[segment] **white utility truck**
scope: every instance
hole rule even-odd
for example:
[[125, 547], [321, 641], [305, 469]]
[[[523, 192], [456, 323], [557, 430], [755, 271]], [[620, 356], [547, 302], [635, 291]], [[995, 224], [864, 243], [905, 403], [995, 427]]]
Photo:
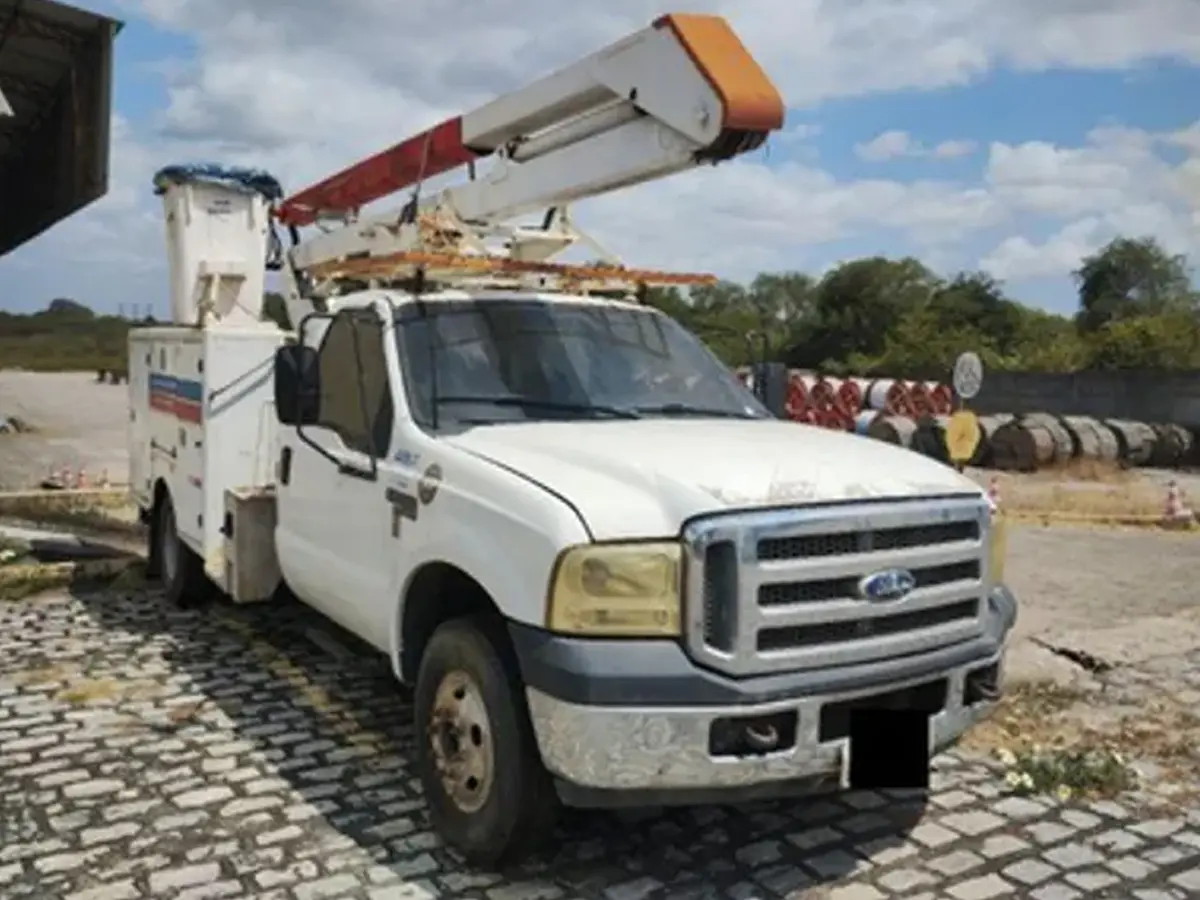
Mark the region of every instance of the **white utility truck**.
[[[921, 717], [926, 755], [948, 745], [993, 707], [1017, 603], [1002, 583], [1002, 524], [981, 489], [946, 466], [895, 446], [779, 420], [693, 335], [645, 302], [645, 284], [703, 282], [706, 277], [628, 270], [573, 226], [566, 203], [731, 158], [759, 147], [784, 121], [781, 96], [721, 17], [673, 14], [563, 70], [422, 133], [285, 201], [273, 180], [242, 171], [169, 168], [156, 180], [166, 208], [174, 325], [134, 329], [130, 336], [132, 489], [151, 532], [150, 564], [177, 603], [220, 590], [235, 602], [267, 601], [285, 590], [388, 656], [400, 681], [414, 687], [418, 767], [436, 829], [475, 862], [516, 857], [546, 835], [559, 804], [599, 806], [734, 802], [849, 781], [848, 761], [880, 750], [850, 741], [852, 710], [888, 707]], [[292, 331], [261, 321], [267, 269], [280, 269]], [[397, 214], [364, 215], [364, 205], [406, 188], [412, 197]], [[422, 182], [465, 165], [467, 181], [422, 197]], [[552, 260], [572, 246], [603, 262], [576, 266]], [[510, 224], [535, 211], [546, 215], [537, 227]]]

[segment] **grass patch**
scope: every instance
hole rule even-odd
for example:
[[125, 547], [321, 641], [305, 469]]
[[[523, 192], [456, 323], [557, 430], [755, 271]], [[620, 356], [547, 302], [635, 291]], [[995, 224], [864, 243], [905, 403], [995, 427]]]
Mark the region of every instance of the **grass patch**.
[[1056, 465], [1048, 466], [1026, 476], [1032, 480], [1061, 482], [1065, 481], [1112, 485], [1125, 485], [1139, 482], [1142, 476], [1137, 470], [1124, 467], [1117, 463], [1109, 461], [1079, 458]]
[[34, 526], [62, 526], [108, 533], [141, 534], [141, 526], [137, 521], [135, 509], [124, 491], [101, 492], [82, 494], [49, 491], [23, 494], [0, 495], [0, 516], [29, 523]]
[[1017, 515], [1034, 517], [1055, 515], [1114, 522], [1145, 519], [1157, 521], [1163, 516], [1165, 505], [1165, 488], [1135, 477], [1127, 480], [1072, 480], [1061, 478], [1041, 478], [1040, 474], [1020, 478], [999, 476], [997, 480], [1001, 506], [1006, 511]]
[[0, 602], [22, 600], [50, 590], [81, 586], [130, 589], [144, 583], [144, 561], [136, 558], [116, 558], [110, 559], [48, 564], [24, 563], [0, 566]]
[[1106, 749], [1045, 749], [1036, 747], [1018, 752], [999, 751], [997, 757], [1006, 768], [1005, 783], [1016, 795], [1051, 794], [1065, 802], [1076, 797], [1111, 798], [1135, 787], [1138, 782], [1137, 773], [1119, 753]]
[[1098, 691], [1048, 682], [1029, 682], [1010, 687], [992, 717], [968, 733], [963, 740], [964, 748], [991, 754], [1003, 765], [1007, 787], [1019, 794], [1050, 794], [1065, 800], [1076, 796], [1096, 798], [1112, 797], [1139, 785], [1136, 763], [1151, 762], [1164, 780], [1182, 783], [1195, 782], [1200, 771], [1200, 718], [1168, 696], [1126, 705]]

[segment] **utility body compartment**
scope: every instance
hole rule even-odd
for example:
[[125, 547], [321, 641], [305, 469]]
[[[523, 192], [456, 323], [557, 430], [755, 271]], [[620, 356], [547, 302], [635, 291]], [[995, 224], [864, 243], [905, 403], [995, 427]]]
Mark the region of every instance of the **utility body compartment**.
[[[274, 504], [276, 432], [272, 385], [274, 352], [288, 337], [272, 323], [196, 328], [173, 326], [136, 328], [129, 334], [130, 400], [129, 442], [131, 491], [140, 509], [148, 515], [154, 508], [156, 486], [161, 482], [171, 494], [180, 539], [203, 560], [205, 572], [216, 585], [242, 602], [270, 597], [271, 590], [263, 588], [279, 570], [273, 554], [255, 561], [226, 558], [230, 552], [261, 552], [263, 541], [239, 537], [268, 528], [273, 539], [274, 512], [262, 508]], [[249, 520], [243, 526], [235, 519], [244, 515]]]

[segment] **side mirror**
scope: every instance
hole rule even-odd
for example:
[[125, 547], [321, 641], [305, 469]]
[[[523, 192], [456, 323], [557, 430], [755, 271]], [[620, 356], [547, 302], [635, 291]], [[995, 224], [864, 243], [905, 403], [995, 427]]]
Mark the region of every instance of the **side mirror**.
[[320, 378], [317, 351], [312, 347], [290, 343], [277, 349], [274, 364], [274, 400], [278, 419], [282, 424], [295, 426], [314, 425], [318, 422], [320, 405]]

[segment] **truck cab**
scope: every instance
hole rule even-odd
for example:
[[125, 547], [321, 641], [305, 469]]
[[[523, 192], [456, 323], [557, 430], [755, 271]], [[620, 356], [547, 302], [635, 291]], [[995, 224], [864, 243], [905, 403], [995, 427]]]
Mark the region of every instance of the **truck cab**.
[[926, 752], [946, 747], [991, 709], [998, 695], [1004, 646], [1017, 606], [1003, 582], [992, 509], [978, 486], [946, 466], [901, 448], [776, 419], [702, 343], [668, 316], [638, 303], [579, 296], [459, 290], [415, 295], [366, 291], [301, 324], [298, 341], [278, 349], [274, 378], [280, 453], [275, 541], [282, 577], [299, 598], [388, 655], [400, 680], [413, 686], [421, 774], [439, 830], [478, 860], [495, 860], [543, 835], [556, 803], [599, 806], [735, 801], [848, 782], [849, 711], [865, 706], [910, 711], [928, 722]]

